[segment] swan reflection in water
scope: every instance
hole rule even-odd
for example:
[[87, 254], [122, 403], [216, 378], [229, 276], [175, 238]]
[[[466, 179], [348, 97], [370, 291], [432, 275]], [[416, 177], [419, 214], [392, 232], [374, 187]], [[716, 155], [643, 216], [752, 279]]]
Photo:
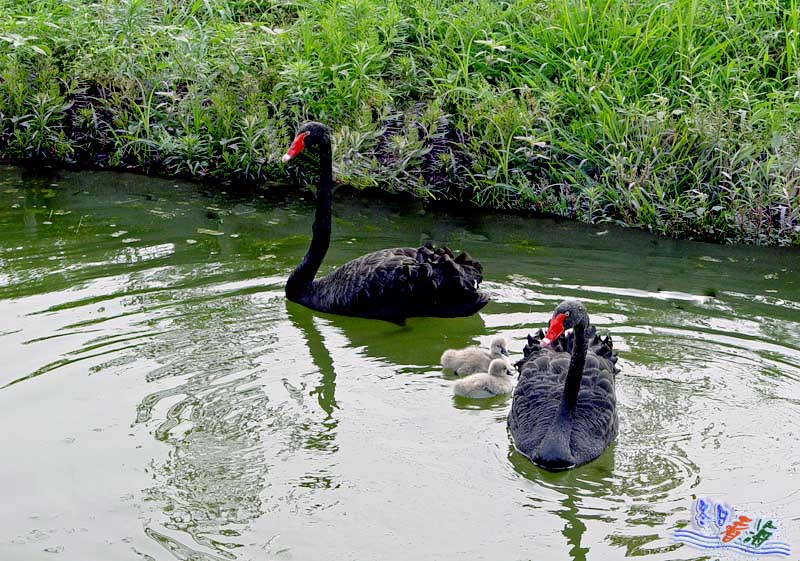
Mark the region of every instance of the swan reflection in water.
[[325, 345], [324, 338], [314, 322], [316, 314], [311, 310], [287, 301], [286, 306], [287, 316], [295, 327], [300, 330], [304, 337], [310, 354], [312, 362], [319, 372], [319, 380], [316, 386], [309, 394], [315, 396], [320, 407], [327, 414], [326, 423], [331, 422], [327, 427], [332, 432], [336, 427], [336, 422], [333, 418], [333, 413], [337, 406], [335, 395], [336, 385], [336, 374], [332, 357]]
[[329, 375], [335, 381], [335, 374], [329, 350], [325, 347], [324, 340], [313, 319], [322, 320], [344, 336], [350, 348], [360, 349], [363, 355], [400, 368], [404, 371], [417, 371], [437, 369], [440, 356], [446, 347], [474, 344], [476, 334], [486, 333], [486, 326], [480, 314], [455, 318], [409, 318], [403, 326], [388, 322], [316, 312], [292, 302], [286, 301], [286, 310], [292, 322], [306, 337], [310, 344], [309, 349], [315, 364], [319, 368], [323, 378]]
[[547, 491], [541, 495], [549, 495], [556, 491], [560, 496], [558, 503], [561, 508], [556, 509], [553, 504], [545, 505], [541, 504], [551, 500], [542, 496], [527, 495], [525, 502], [532, 503], [536, 510], [544, 508], [563, 519], [565, 523], [562, 532], [566, 542], [570, 547], [568, 554], [575, 561], [585, 560], [590, 549], [587, 545], [581, 545], [589, 522], [598, 515], [586, 515], [592, 511], [583, 504], [586, 498], [609, 498], [614, 492], [613, 486], [602, 484], [608, 482], [614, 470], [614, 449], [613, 445], [594, 461], [590, 463], [572, 470], [553, 472], [536, 467], [510, 444], [507, 458], [515, 472]]

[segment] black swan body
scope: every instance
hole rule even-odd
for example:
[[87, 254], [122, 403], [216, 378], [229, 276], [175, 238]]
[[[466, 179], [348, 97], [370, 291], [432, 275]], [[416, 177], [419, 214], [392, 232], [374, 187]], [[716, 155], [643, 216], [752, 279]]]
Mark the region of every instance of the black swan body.
[[436, 249], [430, 243], [418, 248], [395, 248], [376, 251], [352, 260], [320, 279], [314, 278], [330, 245], [332, 202], [332, 159], [329, 129], [320, 123], [310, 122], [302, 126], [283, 159], [285, 163], [304, 150], [317, 151], [319, 158], [319, 181], [316, 210], [310, 246], [300, 265], [292, 272], [286, 284], [286, 295], [288, 299], [315, 310], [343, 315], [380, 319], [403, 324], [407, 317], [454, 317], [471, 315], [487, 304], [488, 297], [477, 290], [482, 278], [482, 265], [464, 252], [455, 258], [452, 252], [444, 247]]
[[[591, 461], [601, 454], [618, 434], [618, 417], [616, 409], [615, 378], [617, 357], [610, 337], [601, 340], [594, 327], [590, 327], [588, 315], [584, 306], [576, 301], [564, 301], [556, 308], [546, 335], [540, 330], [536, 337], [529, 336], [523, 359], [516, 364], [520, 373], [507, 423], [516, 448], [536, 465], [549, 470], [564, 470]], [[574, 328], [572, 333], [563, 335], [568, 328]]]

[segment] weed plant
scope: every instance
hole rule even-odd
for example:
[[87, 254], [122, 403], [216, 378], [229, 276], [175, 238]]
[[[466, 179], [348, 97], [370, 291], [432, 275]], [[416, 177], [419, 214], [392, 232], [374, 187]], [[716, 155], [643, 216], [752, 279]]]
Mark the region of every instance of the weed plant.
[[596, 223], [613, 222], [675, 236], [766, 244], [800, 244], [800, 0], [237, 0], [0, 0], [0, 158], [50, 160], [237, 181], [258, 181], [290, 178], [280, 159], [299, 121], [313, 117], [333, 127], [337, 180], [356, 186], [408, 191], [421, 198], [454, 199], [490, 207], [528, 209]]

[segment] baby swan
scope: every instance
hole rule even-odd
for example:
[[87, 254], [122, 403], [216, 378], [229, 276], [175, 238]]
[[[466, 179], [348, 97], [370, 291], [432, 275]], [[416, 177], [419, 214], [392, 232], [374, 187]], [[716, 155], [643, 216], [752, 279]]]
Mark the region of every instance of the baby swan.
[[476, 373], [486, 373], [489, 368], [490, 362], [495, 359], [503, 359], [504, 356], [508, 356], [508, 352], [506, 346], [506, 340], [502, 337], [497, 337], [492, 340], [489, 351], [476, 346], [459, 349], [450, 349], [444, 352], [441, 357], [441, 364], [445, 369], [450, 370], [459, 375], [464, 375]]
[[511, 377], [508, 362], [503, 358], [492, 360], [489, 366], [488, 373], [476, 373], [456, 381], [453, 387], [455, 395], [470, 398], [485, 398], [505, 394], [510, 394], [513, 390], [514, 385]]

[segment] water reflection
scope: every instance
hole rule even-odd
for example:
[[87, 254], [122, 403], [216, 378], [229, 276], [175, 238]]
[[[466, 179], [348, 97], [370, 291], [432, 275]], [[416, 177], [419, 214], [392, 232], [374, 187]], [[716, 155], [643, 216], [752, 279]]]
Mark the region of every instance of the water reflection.
[[[234, 551], [243, 546], [240, 536], [250, 522], [265, 512], [261, 496], [267, 484], [270, 461], [265, 452], [262, 433], [267, 419], [273, 419], [272, 431], [281, 430], [281, 420], [291, 426], [295, 420], [291, 415], [287, 420], [281, 405], [272, 403], [265, 387], [274, 375], [269, 368], [270, 357], [280, 352], [279, 336], [271, 322], [280, 306], [278, 298], [263, 300], [231, 295], [213, 303], [201, 300], [182, 306], [183, 313], [161, 322], [167, 330], [156, 342], [138, 350], [139, 354], [159, 365], [148, 372], [147, 379], [164, 387], [147, 395], [138, 406], [136, 422], [153, 426], [153, 437], [171, 446], [166, 461], [150, 465], [156, 484], [144, 490], [145, 500], [159, 504], [165, 519], [147, 525], [148, 534], [179, 558], [236, 558]], [[262, 330], [236, 320], [244, 314], [261, 319]]]
[[[512, 396], [510, 395], [499, 395], [488, 398], [474, 399], [457, 396], [453, 396], [453, 404], [455, 408], [466, 410], [497, 410], [506, 411], [511, 402]], [[454, 380], [458, 377], [454, 375], [449, 375], [445, 378]]]
[[290, 319], [316, 344], [311, 352], [323, 372], [327, 370], [326, 360], [321, 358], [327, 352], [317, 344], [323, 340], [309, 318], [314, 317], [344, 337], [348, 348], [354, 352], [384, 362], [404, 367], [408, 371], [422, 371], [438, 363], [442, 352], [448, 347], [460, 347], [475, 344], [475, 334], [485, 332], [483, 318], [479, 314], [466, 318], [410, 318], [404, 327], [387, 322], [313, 312], [288, 301], [286, 306]]
[[[528, 500], [531, 507], [538, 508], [544, 506], [564, 520], [562, 534], [568, 547], [567, 553], [574, 560], [585, 560], [591, 544], [582, 543], [587, 527], [585, 521], [606, 517], [605, 507], [597, 510], [597, 502], [592, 503], [588, 498], [594, 498], [615, 500], [614, 490], [609, 481], [614, 470], [614, 444], [595, 460], [587, 465], [563, 472], [549, 472], [536, 467], [512, 446], [509, 447], [508, 460], [515, 471], [535, 484], [541, 494], [529, 496]], [[562, 508], [552, 508], [553, 503], [557, 503]]]
[[[314, 365], [320, 374], [319, 384], [310, 392], [312, 396], [316, 395], [320, 407], [327, 415], [326, 422], [331, 421], [334, 410], [337, 406], [335, 397], [336, 381], [336, 374], [331, 356], [326, 348], [324, 339], [314, 324], [315, 315], [305, 307], [286, 301], [287, 315], [294, 326], [302, 332]], [[328, 428], [332, 433], [335, 428], [335, 421]]]

